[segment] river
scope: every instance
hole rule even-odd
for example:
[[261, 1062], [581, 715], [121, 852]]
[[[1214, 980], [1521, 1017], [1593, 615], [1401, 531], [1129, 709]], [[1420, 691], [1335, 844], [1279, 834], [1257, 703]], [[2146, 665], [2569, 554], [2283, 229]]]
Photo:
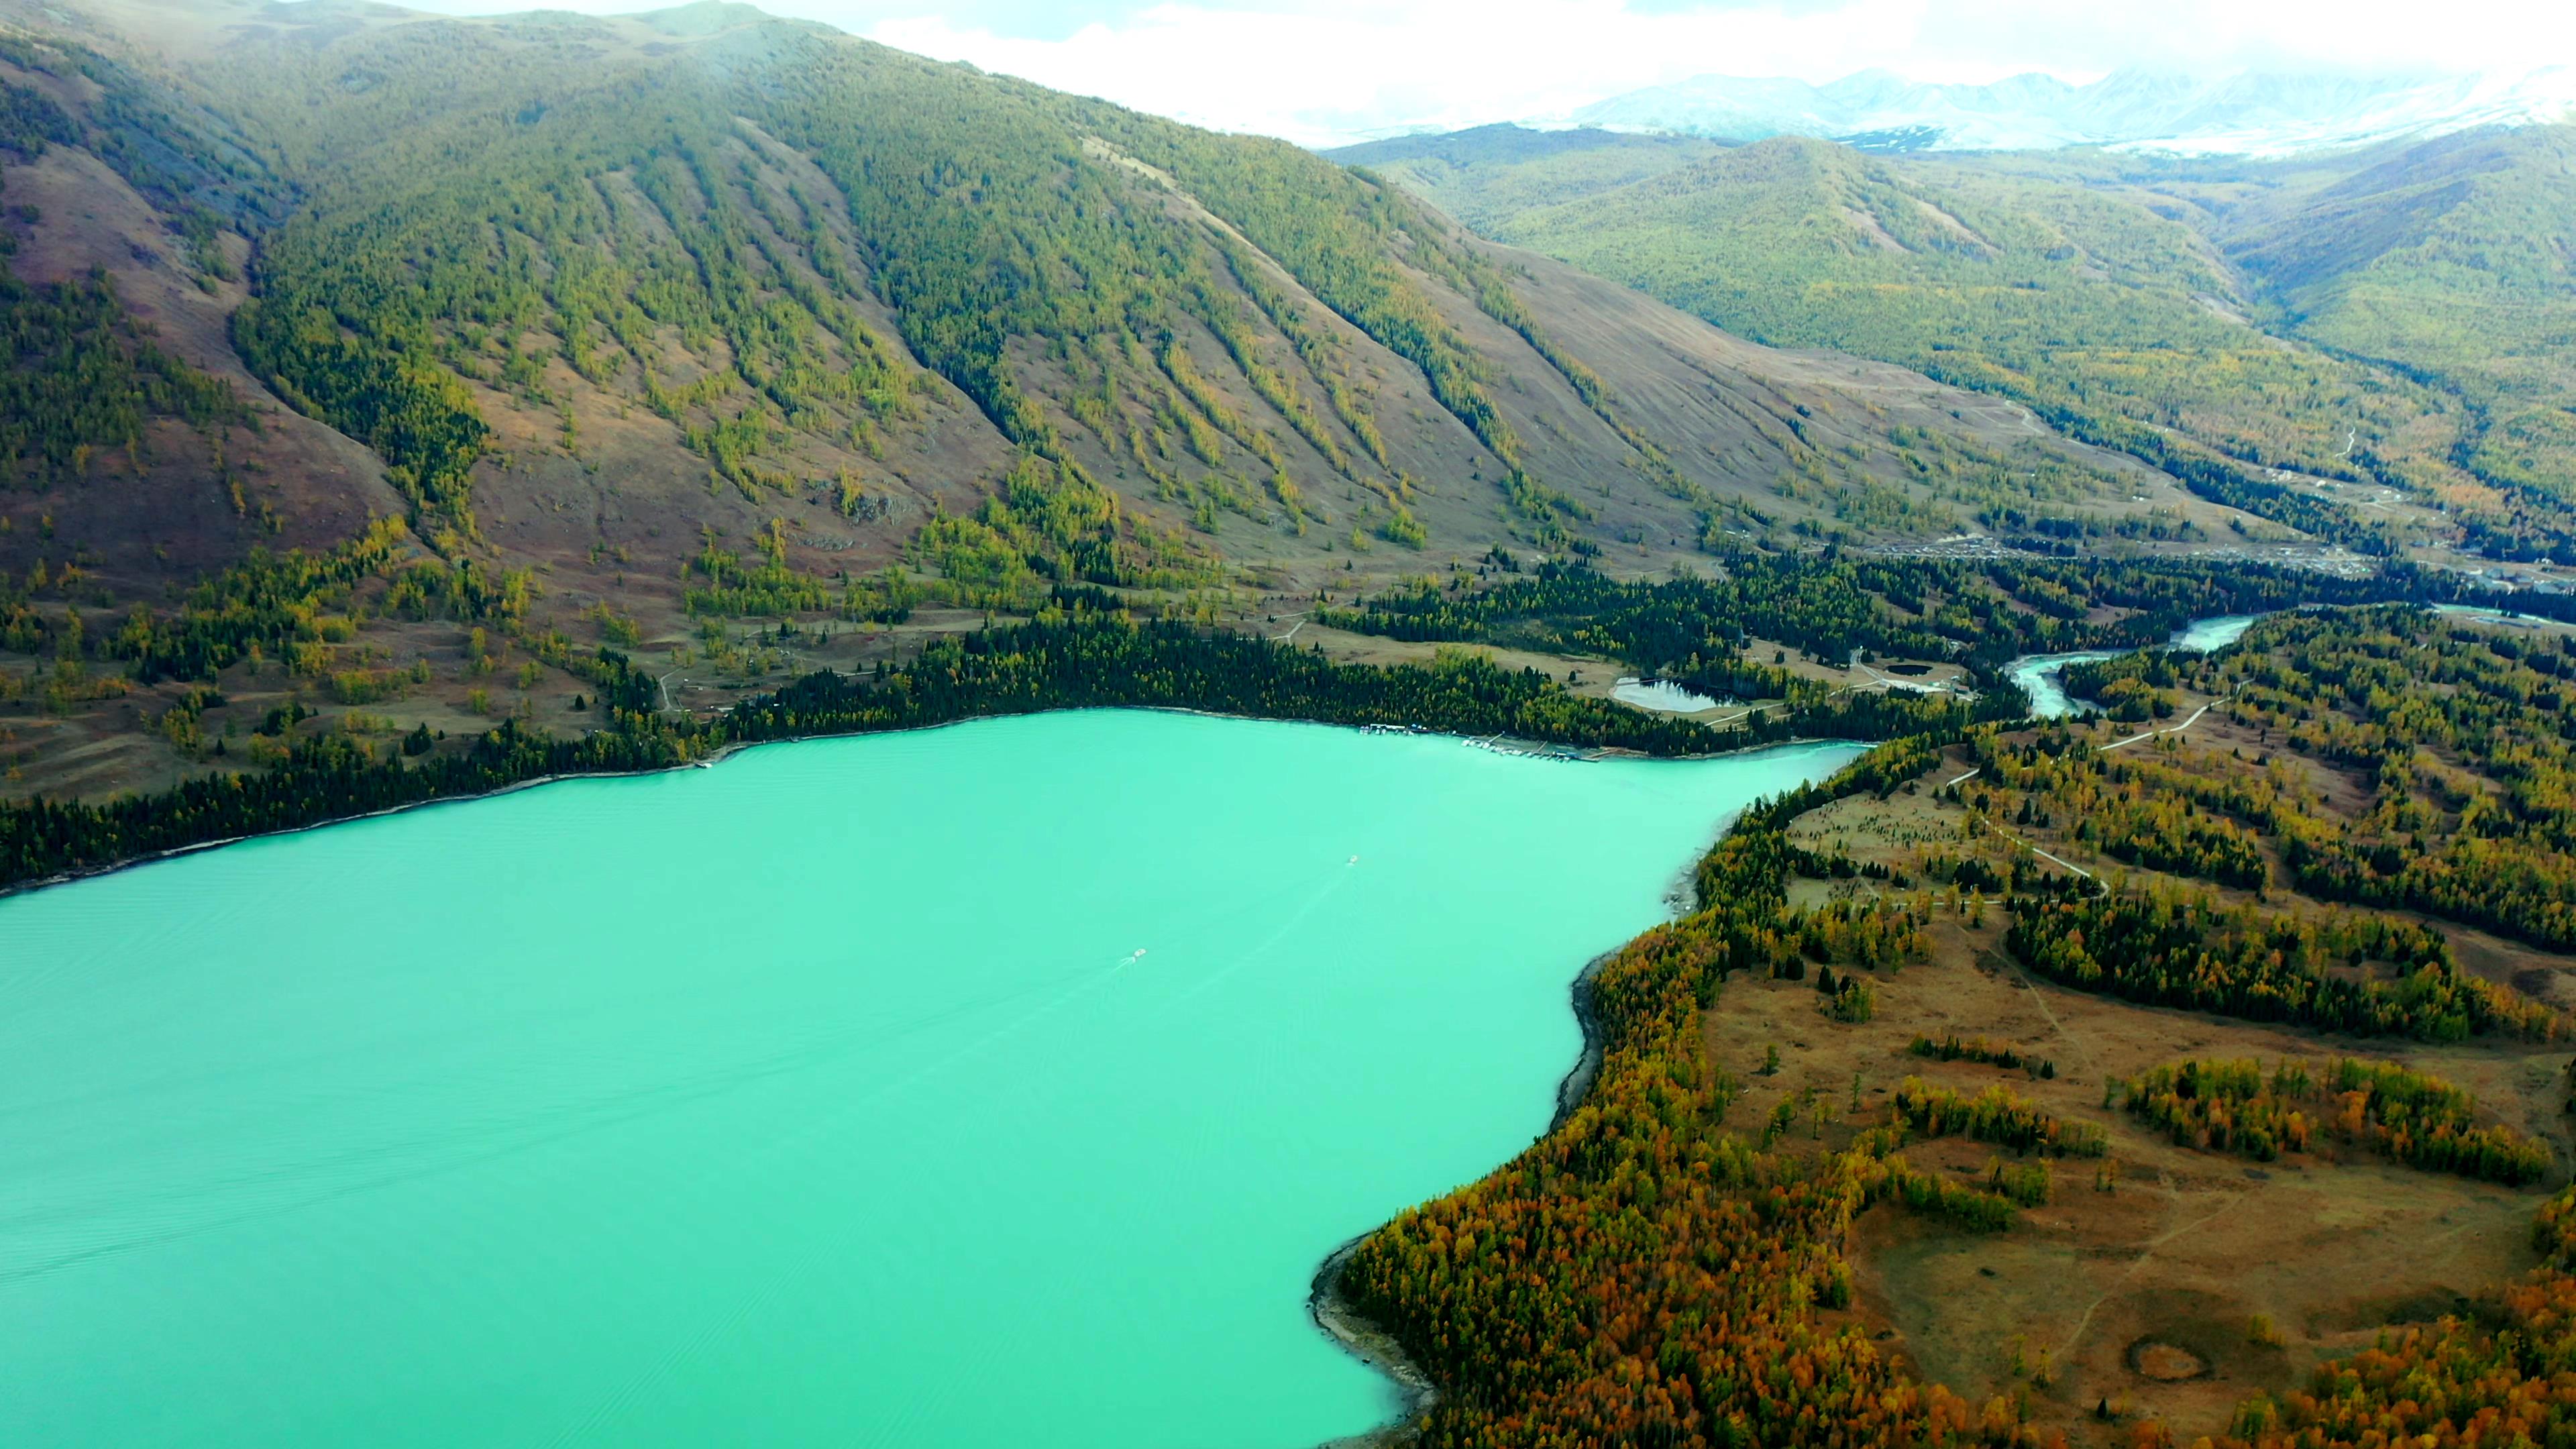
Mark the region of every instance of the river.
[[1735, 809], [1851, 759], [1855, 747], [1814, 744], [1697, 762], [1554, 762], [1462, 748], [1456, 739], [1102, 710], [759, 748], [708, 770], [558, 784], [228, 847], [0, 901], [0, 1321], [0, 1392], [11, 1446], [837, 1445], [1294, 1446], [1364, 1430], [1391, 1413], [1391, 1387], [1308, 1321], [1309, 1279], [1336, 1244], [1505, 1160], [1542, 1130], [1579, 1042], [1567, 984], [1583, 962], [1665, 916], [1667, 892]]
[[1612, 693], [1614, 699], [1635, 707], [1658, 713], [1695, 714], [1719, 708], [1726, 702], [1699, 694], [1676, 682], [1663, 679], [1622, 678], [1615, 683]]
[[[2073, 712], [2075, 706], [2060, 684], [2063, 671], [2070, 665], [2116, 659], [2132, 651], [2115, 650], [2020, 656], [2006, 666], [2006, 676], [2028, 694], [2034, 718], [2060, 718]], [[2261, 615], [2224, 615], [2195, 620], [2174, 634], [2166, 647], [2185, 652], [2211, 652], [2236, 642]]]

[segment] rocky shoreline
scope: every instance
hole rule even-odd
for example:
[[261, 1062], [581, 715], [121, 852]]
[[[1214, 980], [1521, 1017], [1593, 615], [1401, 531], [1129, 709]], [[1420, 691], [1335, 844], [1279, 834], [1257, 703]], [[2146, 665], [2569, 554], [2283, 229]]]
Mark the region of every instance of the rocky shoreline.
[[[1349, 1259], [1370, 1234], [1363, 1234], [1338, 1246], [1319, 1267], [1310, 1288], [1309, 1314], [1319, 1329], [1353, 1355], [1388, 1377], [1398, 1391], [1402, 1406], [1394, 1421], [1362, 1434], [1328, 1441], [1318, 1449], [1389, 1449], [1410, 1441], [1416, 1423], [1438, 1398], [1437, 1387], [1388, 1332], [1361, 1313], [1341, 1291], [1340, 1279]], [[1543, 1136], [1559, 1129], [1581, 1103], [1602, 1067], [1604, 1048], [1594, 993], [1598, 973], [1625, 946], [1598, 954], [1576, 975], [1569, 989], [1572, 1007], [1582, 1034], [1582, 1047], [1577, 1059], [1559, 1083], [1554, 1111]]]
[[1416, 1424], [1438, 1398], [1436, 1387], [1418, 1365], [1414, 1364], [1393, 1337], [1357, 1311], [1341, 1292], [1340, 1279], [1350, 1257], [1370, 1234], [1363, 1234], [1340, 1245], [1319, 1267], [1310, 1289], [1309, 1312], [1316, 1326], [1345, 1350], [1385, 1376], [1396, 1389], [1401, 1407], [1391, 1422], [1360, 1434], [1328, 1441], [1318, 1449], [1388, 1449], [1411, 1441]]

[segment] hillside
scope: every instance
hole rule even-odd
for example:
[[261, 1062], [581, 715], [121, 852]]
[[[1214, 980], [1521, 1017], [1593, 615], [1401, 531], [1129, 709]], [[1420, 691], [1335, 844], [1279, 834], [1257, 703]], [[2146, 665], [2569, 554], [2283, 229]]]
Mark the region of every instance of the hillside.
[[[2501, 347], [2520, 373], [2547, 366], [2521, 329], [2546, 336], [2554, 310], [2545, 210], [2564, 178], [2537, 160], [2494, 161], [2474, 207], [2445, 201], [2470, 167], [2387, 162], [2384, 155], [2298, 163], [2194, 162], [2082, 152], [1901, 159], [1797, 137], [1733, 148], [1585, 132], [1620, 160], [1588, 160], [1565, 139], [1541, 154], [1513, 146], [1416, 148], [1384, 162], [1386, 175], [1499, 239], [1566, 259], [1768, 343], [1843, 348], [2030, 403], [2060, 424], [2168, 467], [2232, 461], [2223, 494], [2291, 525], [2449, 557], [2456, 547], [2493, 558], [2576, 557], [2555, 500], [2531, 496], [2563, 459], [2497, 457], [2497, 438], [2550, 435], [2552, 415], [2518, 413], [2519, 428], [2490, 428], [2498, 386], [2470, 356]], [[2552, 155], [2564, 128], [2538, 127], [2430, 143], [2409, 155]], [[2398, 230], [2439, 215], [2453, 253], [2481, 259], [2447, 266]], [[2481, 292], [2500, 314], [2495, 328], [2459, 321], [2461, 299]], [[1630, 180], [1599, 184], [1649, 146], [1662, 164]], [[2485, 265], [2502, 254], [2530, 258], [2518, 271]], [[2366, 283], [2335, 257], [2379, 268]], [[2447, 328], [2454, 350], [2428, 344]]]
[[[2108, 156], [1998, 156], [1959, 163], [1997, 174], [2075, 184], [2143, 206], [2191, 227], [2215, 247], [2274, 333], [2421, 381], [2462, 403], [2461, 431], [2437, 461], [2463, 483], [2451, 490], [2462, 517], [2493, 524], [2476, 535], [2489, 551], [2507, 557], [2564, 535], [2563, 511], [2576, 470], [2576, 435], [2567, 411], [2576, 381], [2563, 364], [2570, 314], [2569, 218], [2576, 215], [2576, 180], [2569, 163], [2576, 125], [2494, 128], [2322, 157], [2272, 162], [2179, 161]], [[2440, 477], [2396, 446], [2356, 447], [2356, 455], [2384, 472]]]
[[1720, 156], [1727, 149], [1722, 143], [1681, 136], [1624, 133], [1596, 129], [1540, 130], [1500, 124], [1453, 133], [1404, 137], [1341, 148], [1328, 153], [1337, 161], [1395, 178], [1470, 228], [1486, 233], [1531, 209], [1576, 201]]
[[2279, 299], [2301, 335], [2343, 351], [2420, 367], [2459, 388], [2486, 416], [2473, 461], [2484, 473], [2561, 497], [2571, 496], [2570, 460], [2576, 456], [2576, 368], [2568, 344], [2576, 329], [2576, 125], [2466, 134], [2410, 147], [2236, 220], [2219, 234], [2233, 260]]
[[1643, 296], [1469, 237], [1400, 194], [1283, 143], [1211, 134], [719, 4], [636, 17], [452, 20], [357, 3], [109, 4], [13, 8], [0, 48], [11, 274], [61, 316], [20, 348], [13, 383], [33, 399], [0, 515], [10, 790], [78, 793], [175, 782], [250, 744], [200, 727], [198, 689], [249, 702], [268, 743], [345, 723], [471, 735], [501, 716], [577, 729], [602, 646], [654, 661], [666, 705], [707, 708], [803, 664], [872, 662], [1076, 583], [1133, 592], [1210, 619], [1508, 550], [1658, 569], [1718, 541], [1933, 537], [1981, 507], [2095, 504], [2099, 515], [2225, 524], [2163, 479], [1903, 370], [1750, 346]]

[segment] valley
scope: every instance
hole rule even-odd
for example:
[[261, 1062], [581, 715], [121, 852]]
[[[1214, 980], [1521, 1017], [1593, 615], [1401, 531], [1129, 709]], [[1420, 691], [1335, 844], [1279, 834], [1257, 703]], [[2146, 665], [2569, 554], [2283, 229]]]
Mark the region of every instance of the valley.
[[[0, 1167], [0, 1290], [37, 1331], [0, 1373], [28, 1443], [771, 1442], [2316, 1449], [2561, 1444], [2573, 1429], [2576, 1013], [2576, 378], [2567, 374], [2572, 127], [2499, 111], [2280, 153], [1940, 149], [1914, 133], [1750, 138], [1489, 126], [1327, 152], [1183, 123], [717, 0], [639, 15], [436, 16], [358, 0], [0, 0], [0, 1039], [19, 1151]], [[2150, 104], [2167, 133], [2268, 81]], [[1960, 104], [2074, 103], [2014, 82]]]
[[[459, 741], [506, 718], [559, 731], [586, 726], [602, 648], [684, 679], [709, 708], [784, 681], [798, 663], [869, 664], [996, 612], [1026, 617], [1056, 583], [1110, 587], [1160, 611], [1238, 621], [1508, 554], [1583, 558], [1625, 577], [1737, 547], [1941, 539], [1996, 508], [2169, 552], [2262, 539], [2275, 558], [2315, 548], [2003, 404], [1888, 365], [1750, 345], [1625, 288], [1472, 238], [1396, 194], [1285, 146], [1203, 134], [712, 5], [617, 22], [447, 21], [377, 9], [242, 5], [94, 9], [76, 34], [30, 13], [3, 78], [50, 130], [5, 163], [16, 274], [36, 288], [113, 287], [101, 346], [164, 356], [228, 400], [190, 419], [137, 400], [113, 427], [64, 417], [0, 502], [0, 751], [13, 793], [90, 799], [197, 778], [253, 746], [429, 728]], [[190, 692], [209, 685], [228, 703], [214, 740], [189, 736]], [[941, 122], [851, 133], [832, 119], [892, 108]], [[949, 176], [938, 157], [991, 151], [997, 171]], [[471, 154], [453, 175], [420, 158]]]
[[[2288, 159], [2192, 158], [2087, 150], [1876, 155], [1801, 136], [1730, 146], [1704, 140], [1578, 131], [1535, 145], [1510, 127], [1384, 142], [1335, 153], [1418, 192], [1487, 235], [1566, 259], [1764, 342], [1848, 349], [2024, 403], [2067, 432], [2168, 468], [2201, 491], [2302, 532], [2490, 572], [2572, 557], [2556, 520], [2572, 457], [2553, 442], [2566, 389], [2546, 376], [2552, 349], [2535, 341], [2564, 310], [2565, 126], [2538, 125]], [[1988, 512], [1979, 521], [2002, 533], [2017, 522]]]

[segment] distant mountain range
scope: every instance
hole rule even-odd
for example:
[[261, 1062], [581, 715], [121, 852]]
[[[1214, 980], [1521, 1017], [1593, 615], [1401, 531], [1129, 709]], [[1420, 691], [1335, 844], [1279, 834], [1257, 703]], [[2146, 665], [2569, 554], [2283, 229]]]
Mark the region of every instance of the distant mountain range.
[[1742, 142], [1778, 135], [1817, 135], [1876, 150], [1989, 150], [2101, 145], [2202, 154], [2274, 155], [2460, 130], [2479, 125], [2564, 120], [2576, 115], [2576, 66], [2552, 66], [2517, 75], [2370, 75], [2249, 72], [2215, 79], [2170, 72], [2126, 70], [2081, 86], [2036, 73], [1982, 85], [1921, 83], [1877, 69], [1818, 86], [1795, 80], [1707, 76], [1615, 96], [1558, 119], [1578, 125], [1681, 133]]

